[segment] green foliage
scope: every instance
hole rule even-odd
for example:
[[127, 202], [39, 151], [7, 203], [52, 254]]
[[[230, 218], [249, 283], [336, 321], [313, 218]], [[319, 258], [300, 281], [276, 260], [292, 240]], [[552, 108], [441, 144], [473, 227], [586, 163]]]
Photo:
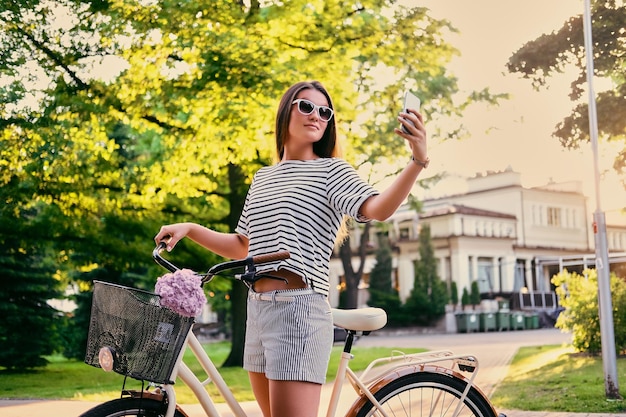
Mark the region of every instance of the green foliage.
[[[564, 73], [573, 73], [567, 69], [574, 69], [569, 98], [574, 102], [570, 115], [566, 117], [557, 125], [553, 134], [565, 148], [577, 148], [589, 141], [589, 126], [586, 78], [586, 52], [584, 46], [584, 35], [583, 14], [570, 18], [558, 29], [549, 34], [545, 34], [527, 43], [510, 57], [508, 65], [509, 71], [518, 73], [531, 80], [536, 88], [548, 87], [550, 77]], [[623, 142], [625, 146], [615, 154], [614, 167], [620, 173], [626, 168], [626, 119], [623, 115], [626, 104], [624, 68], [624, 58], [626, 50], [626, 36], [623, 30], [626, 25], [626, 6], [621, 2], [607, 2], [591, 2], [594, 72], [594, 76], [601, 79], [608, 87], [596, 95], [598, 123], [598, 129], [601, 137], [614, 143]]]
[[55, 270], [46, 253], [46, 246], [33, 246], [28, 244], [27, 236], [35, 230], [23, 227], [27, 222], [14, 222], [0, 224], [0, 308], [0, 347], [0, 366], [20, 370], [44, 365], [47, 361], [42, 357], [58, 349], [58, 340], [56, 336], [56, 327], [59, 322], [59, 313], [47, 301], [61, 296], [61, 284], [55, 277]]
[[450, 303], [455, 306], [458, 305], [459, 300], [458, 291], [458, 287], [456, 281], [452, 281], [450, 285]]
[[[560, 303], [565, 309], [559, 316], [556, 323], [556, 327], [572, 333], [573, 337], [573, 346], [579, 351], [594, 354], [601, 352], [601, 339], [598, 302], [598, 281], [596, 269], [586, 269], [581, 275], [564, 271], [554, 276], [551, 281], [556, 287], [556, 291]], [[616, 353], [620, 354], [626, 351], [626, 282], [612, 273], [610, 279], [610, 285], [613, 308], [614, 333], [615, 339]]]
[[[429, 120], [459, 115], [467, 102], [494, 98], [487, 94], [462, 96], [446, 66], [457, 51], [442, 40], [444, 32], [454, 30], [447, 21], [432, 19], [425, 8], [400, 6], [387, 2], [356, 3], [348, 8], [342, 1], [265, 3], [218, 0], [142, 2], [116, 0], [93, 2], [70, 0], [30, 0], [26, 3], [4, 2], [0, 3], [0, 188], [6, 210], [0, 210], [0, 225], [26, 224], [12, 229], [21, 232], [32, 222], [37, 223], [7, 255], [8, 262], [22, 261], [15, 253], [26, 253], [40, 276], [61, 285], [74, 284], [79, 310], [61, 326], [64, 350], [69, 356], [79, 357], [84, 338], [91, 280], [100, 279], [150, 289], [160, 272], [150, 258], [152, 239], [161, 224], [191, 220], [221, 231], [232, 231], [253, 171], [270, 162], [273, 151], [273, 126], [278, 97], [295, 81], [319, 78], [333, 94], [340, 133], [348, 159], [358, 165], [368, 162], [374, 164], [407, 152], [405, 142], [392, 134], [403, 89], [419, 90]], [[218, 258], [189, 244], [178, 245], [175, 257], [185, 266], [202, 270]], [[239, 315], [232, 320], [241, 335], [244, 322], [241, 311], [245, 289], [239, 285], [229, 293]], [[11, 300], [0, 298], [1, 307], [11, 309]], [[32, 248], [44, 246], [49, 252], [35, 254]], [[433, 129], [432, 136], [451, 136]], [[365, 123], [356, 116], [370, 114]]]
[[461, 299], [461, 303], [463, 307], [470, 305], [470, 295], [466, 287], [464, 287], [462, 293]]
[[84, 360], [87, 344], [87, 340], [91, 310], [92, 291], [83, 291], [77, 292], [69, 297], [73, 301], [76, 303], [76, 309], [70, 314], [65, 315], [59, 324], [59, 334], [61, 341], [59, 352], [63, 354], [66, 358], [70, 358], [80, 360]]
[[370, 301], [372, 293], [389, 293], [394, 291], [392, 280], [393, 266], [392, 267], [393, 254], [390, 246], [389, 239], [385, 236], [379, 236], [379, 246], [376, 255], [376, 263], [370, 273], [369, 292], [370, 290]]
[[369, 293], [368, 305], [381, 308], [387, 312], [388, 322], [388, 326], [393, 327], [399, 326], [406, 323], [407, 319], [401, 306], [402, 304], [397, 290], [393, 287], [392, 278], [393, 269], [392, 266], [392, 251], [387, 237], [382, 235], [379, 239], [379, 247], [376, 254], [376, 263], [370, 272]]
[[469, 301], [471, 305], [475, 306], [479, 305], [481, 301], [480, 292], [479, 288], [478, 281], [475, 280], [471, 282], [471, 284], [469, 297]]
[[419, 248], [420, 258], [416, 263], [414, 285], [404, 307], [405, 311], [412, 317], [415, 324], [426, 325], [432, 324], [436, 320], [443, 316], [448, 299], [447, 289], [445, 283], [437, 276], [437, 266], [431, 239], [430, 228], [428, 225], [422, 225], [419, 235]]

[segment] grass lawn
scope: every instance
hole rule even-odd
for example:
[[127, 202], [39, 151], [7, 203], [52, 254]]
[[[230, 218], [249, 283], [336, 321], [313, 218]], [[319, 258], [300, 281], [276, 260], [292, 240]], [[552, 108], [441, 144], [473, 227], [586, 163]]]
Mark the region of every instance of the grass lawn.
[[[48, 357], [49, 365], [44, 368], [24, 373], [16, 373], [0, 368], [0, 398], [29, 399], [68, 399], [100, 402], [119, 397], [124, 377], [118, 374], [105, 372], [100, 369], [85, 364], [81, 361], [69, 360], [56, 356]], [[249, 401], [254, 400], [250, 387], [246, 371], [241, 368], [218, 368], [238, 401]], [[356, 345], [352, 351], [355, 357], [349, 365], [354, 370], [363, 370], [375, 357], [390, 356], [393, 349], [409, 353], [421, 352], [425, 349], [387, 348], [360, 348]], [[216, 365], [223, 363], [230, 351], [230, 345], [227, 341], [203, 345]], [[197, 401], [190, 390], [179, 381], [176, 383], [177, 401], [182, 404], [197, 403]], [[335, 375], [343, 346], [334, 346], [327, 374], [327, 381], [331, 382]], [[188, 350], [185, 357], [192, 370], [198, 375], [203, 375], [201, 367], [193, 362], [193, 357]], [[141, 382], [128, 378], [126, 387], [130, 389], [141, 389]], [[216, 402], [222, 401], [213, 385], [209, 385], [208, 390]]]
[[[511, 364], [508, 374], [492, 395], [491, 399], [497, 409], [594, 413], [620, 413], [626, 411], [626, 401], [610, 401], [605, 398], [604, 375], [602, 358], [575, 353], [572, 347], [554, 346], [543, 346], [541, 347], [525, 347], [520, 349]], [[618, 381], [626, 373], [626, 358], [617, 358], [617, 371]], [[625, 396], [626, 390], [622, 388], [621, 393]]]
[[[598, 413], [626, 413], [626, 401], [607, 401], [604, 394], [604, 374], [601, 357], [591, 357], [573, 352], [571, 347], [558, 346], [522, 347], [514, 358], [507, 376], [496, 389], [491, 399], [497, 409]], [[0, 398], [72, 399], [99, 402], [118, 397], [124, 377], [114, 373], [108, 373], [85, 364], [81, 361], [72, 361], [55, 356], [49, 358], [50, 364], [44, 368], [24, 373], [11, 372], [0, 368]], [[220, 368], [221, 373], [239, 401], [253, 400], [246, 372], [240, 368]], [[350, 365], [355, 370], [362, 370], [376, 357], [389, 355], [394, 348], [362, 348], [355, 346], [353, 350], [355, 358]], [[207, 351], [216, 364], [222, 364], [230, 351], [230, 345], [226, 342], [205, 344]], [[328, 383], [335, 377], [342, 346], [334, 346], [327, 376]], [[197, 402], [188, 388], [178, 382], [177, 387], [178, 400], [181, 404]], [[626, 358], [617, 358], [618, 378], [626, 374]], [[141, 389], [140, 382], [128, 378], [126, 388]], [[210, 384], [208, 390], [216, 401], [222, 400]], [[395, 349], [410, 353], [425, 351], [422, 349]], [[193, 370], [201, 375], [200, 366], [191, 366]], [[626, 396], [626, 390], [622, 388], [622, 394]]]

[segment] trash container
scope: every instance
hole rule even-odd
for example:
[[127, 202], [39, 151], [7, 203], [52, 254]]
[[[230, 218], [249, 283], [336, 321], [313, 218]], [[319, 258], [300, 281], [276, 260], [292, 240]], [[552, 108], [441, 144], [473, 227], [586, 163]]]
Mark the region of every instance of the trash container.
[[533, 313], [531, 317], [532, 319], [532, 329], [539, 329], [539, 314], [537, 313]]
[[528, 329], [538, 329], [539, 327], [539, 317], [537, 313], [527, 313], [525, 316], [525, 328]]
[[525, 328], [525, 322], [524, 313], [520, 312], [511, 312], [510, 319], [511, 325], [511, 329], [514, 330], [524, 330]]
[[493, 331], [497, 330], [497, 323], [496, 314], [492, 312], [484, 312], [480, 314], [480, 331], [484, 332]]
[[497, 323], [497, 329], [500, 331], [506, 330], [510, 330], [511, 326], [510, 319], [510, 312], [508, 311], [498, 311], [496, 315]]
[[466, 333], [479, 331], [479, 319], [477, 313], [469, 312], [460, 312], [456, 313], [457, 327], [457, 331], [460, 333], [464, 332]]

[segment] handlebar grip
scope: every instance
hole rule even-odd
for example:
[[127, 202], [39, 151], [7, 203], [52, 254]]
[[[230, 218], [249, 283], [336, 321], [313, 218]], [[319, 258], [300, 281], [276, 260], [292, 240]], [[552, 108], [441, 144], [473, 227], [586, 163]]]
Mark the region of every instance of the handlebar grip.
[[160, 254], [167, 246], [165, 242], [161, 241], [155, 248], [153, 251], [153, 258], [155, 262], [171, 272], [174, 272], [181, 269], [175, 265], [162, 257]]
[[282, 251], [254, 256], [252, 259], [254, 264], [263, 264], [286, 259], [290, 258], [290, 253], [286, 250]]

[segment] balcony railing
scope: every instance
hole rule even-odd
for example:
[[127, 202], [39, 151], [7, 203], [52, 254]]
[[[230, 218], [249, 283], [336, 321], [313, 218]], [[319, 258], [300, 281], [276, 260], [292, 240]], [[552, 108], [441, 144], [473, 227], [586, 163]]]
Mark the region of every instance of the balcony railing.
[[554, 292], [521, 292], [517, 293], [514, 293], [512, 299], [512, 308], [522, 310], [532, 310], [536, 311], [541, 310], [555, 310], [558, 306], [558, 298]]

